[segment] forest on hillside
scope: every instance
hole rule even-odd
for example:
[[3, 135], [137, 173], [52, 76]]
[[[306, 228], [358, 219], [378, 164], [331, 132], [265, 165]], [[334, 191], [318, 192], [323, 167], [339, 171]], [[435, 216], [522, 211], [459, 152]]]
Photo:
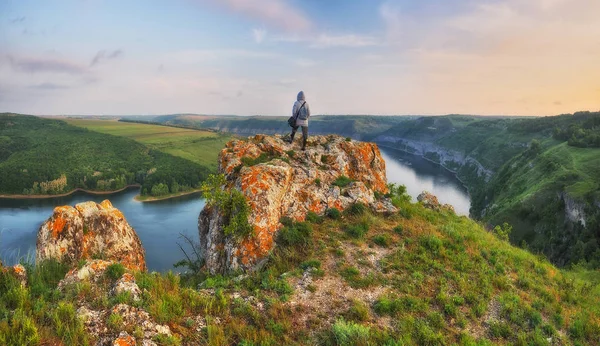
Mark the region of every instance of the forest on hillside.
[[114, 191], [133, 184], [139, 184], [142, 188], [142, 195], [160, 196], [196, 188], [210, 172], [208, 168], [184, 159], [151, 149], [130, 139], [103, 134], [67, 124], [64, 121], [5, 113], [0, 116], [0, 194], [49, 195], [65, 193], [77, 188], [98, 191]]

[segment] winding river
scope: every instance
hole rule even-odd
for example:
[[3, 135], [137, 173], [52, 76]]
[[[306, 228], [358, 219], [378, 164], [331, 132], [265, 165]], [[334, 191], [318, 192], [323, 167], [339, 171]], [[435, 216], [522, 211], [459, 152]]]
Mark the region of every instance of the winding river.
[[[99, 202], [108, 198], [114, 206], [122, 211], [128, 221], [138, 234], [146, 251], [147, 266], [150, 270], [163, 271], [174, 269], [173, 264], [184, 257], [177, 243], [189, 249], [186, 243], [180, 237], [182, 233], [197, 241], [198, 237], [197, 224], [198, 214], [205, 204], [199, 195], [190, 195], [167, 200], [148, 203], [137, 202], [132, 198], [139, 193], [137, 187], [122, 192], [108, 196], [95, 196], [80, 192], [66, 197], [38, 200], [28, 200], [0, 199], [0, 258], [6, 265], [13, 265], [21, 259], [35, 259], [36, 233], [42, 222], [50, 216], [54, 207], [60, 205], [71, 205], [90, 200]], [[390, 182], [406, 185], [408, 193], [414, 198], [425, 189], [437, 195], [441, 202], [453, 205], [458, 214], [468, 215], [470, 204], [468, 193], [461, 183], [449, 172], [439, 166], [420, 158], [390, 149], [382, 149], [382, 154], [386, 162], [387, 177]]]

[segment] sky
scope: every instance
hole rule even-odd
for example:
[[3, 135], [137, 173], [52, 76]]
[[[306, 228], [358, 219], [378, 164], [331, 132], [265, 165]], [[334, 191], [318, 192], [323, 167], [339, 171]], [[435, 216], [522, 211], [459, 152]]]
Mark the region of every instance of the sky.
[[553, 115], [584, 110], [600, 111], [600, 0], [168, 0], [37, 0], [0, 0], [0, 111], [42, 115], [150, 115], [180, 113], [256, 115], [288, 115], [299, 90], [304, 90], [313, 114], [364, 114], [397, 115], [412, 114]]

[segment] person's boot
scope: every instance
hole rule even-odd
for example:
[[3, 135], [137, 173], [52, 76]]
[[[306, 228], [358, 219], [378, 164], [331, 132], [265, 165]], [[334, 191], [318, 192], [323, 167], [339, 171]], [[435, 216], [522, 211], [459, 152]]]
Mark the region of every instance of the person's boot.
[[291, 137], [290, 135], [289, 143], [291, 144], [293, 142], [295, 134], [295, 132], [292, 132]]
[[303, 138], [302, 152], [303, 151], [305, 151], [307, 140], [307, 138]]

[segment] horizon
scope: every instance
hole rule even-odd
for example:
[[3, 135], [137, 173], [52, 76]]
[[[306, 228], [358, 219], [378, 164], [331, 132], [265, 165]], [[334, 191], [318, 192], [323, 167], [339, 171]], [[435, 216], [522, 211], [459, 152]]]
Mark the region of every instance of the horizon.
[[[0, 85], [0, 109], [22, 114], [78, 116], [150, 116], [178, 114], [257, 116], [287, 116], [299, 90], [304, 90], [313, 113], [323, 115], [420, 116], [465, 115], [492, 116], [549, 116], [600, 109], [600, 24], [595, 14], [600, 12], [600, 2], [592, 0], [463, 0], [451, 3], [440, 0], [429, 0], [413, 3], [407, 0], [370, 1], [264, 0], [180, 0], [148, 4], [140, 0], [125, 3], [91, 0], [46, 1], [42, 2], [6, 0], [0, 3]], [[186, 109], [192, 112], [172, 113], [171, 109]]]

